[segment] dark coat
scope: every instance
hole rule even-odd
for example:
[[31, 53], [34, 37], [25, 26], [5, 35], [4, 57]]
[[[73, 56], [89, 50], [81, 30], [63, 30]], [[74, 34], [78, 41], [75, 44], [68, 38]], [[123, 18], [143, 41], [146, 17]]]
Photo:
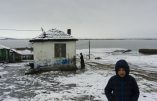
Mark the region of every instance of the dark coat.
[[[105, 88], [105, 93], [108, 100], [109, 101], [138, 101], [139, 94], [139, 90], [136, 80], [135, 81], [134, 77], [130, 76], [129, 73], [129, 67], [126, 61], [123, 60], [119, 62], [120, 61], [118, 61], [115, 67], [116, 73], [116, 75], [111, 77], [108, 82]], [[124, 67], [126, 71], [126, 76], [124, 77], [123, 78], [118, 75], [117, 72], [119, 67]]]
[[80, 53], [80, 58], [81, 62], [80, 60], [81, 68], [82, 69], [86, 68], [85, 67], [84, 59], [82, 53]]

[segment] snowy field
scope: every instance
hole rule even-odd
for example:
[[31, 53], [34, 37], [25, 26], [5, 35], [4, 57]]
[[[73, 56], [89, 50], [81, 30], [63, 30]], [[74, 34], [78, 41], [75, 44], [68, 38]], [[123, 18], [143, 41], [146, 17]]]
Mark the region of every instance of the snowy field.
[[[129, 63], [132, 70], [130, 74], [135, 77], [139, 86], [140, 90], [140, 94], [139, 101], [157, 101], [157, 79], [151, 79], [157, 77], [157, 62], [154, 60], [157, 60], [157, 55], [143, 55], [138, 53], [134, 51], [123, 53], [123, 49], [112, 48], [108, 49], [91, 49], [91, 60], [88, 59], [88, 49], [77, 50], [77, 56], [79, 59], [79, 53], [82, 52], [84, 56], [86, 64], [86, 70], [79, 70], [75, 72], [67, 72], [53, 71], [35, 75], [24, 75], [24, 71], [29, 68], [25, 65], [28, 63], [3, 64], [0, 64], [0, 101], [107, 101], [107, 100], [104, 94], [104, 89], [108, 81], [111, 76], [115, 75], [114, 66], [117, 60], [122, 59], [126, 59]], [[152, 74], [154, 75], [145, 75], [148, 73]], [[98, 57], [102, 59], [94, 59]], [[136, 72], [136, 68], [138, 71], [140, 72]], [[149, 76], [152, 77], [150, 80]], [[79, 62], [77, 65], [79, 66]]]

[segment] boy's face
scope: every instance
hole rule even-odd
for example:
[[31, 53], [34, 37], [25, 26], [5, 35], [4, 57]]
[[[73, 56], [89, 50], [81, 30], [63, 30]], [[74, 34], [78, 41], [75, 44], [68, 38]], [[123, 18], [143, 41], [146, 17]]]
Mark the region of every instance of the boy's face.
[[126, 72], [124, 68], [119, 68], [118, 71], [118, 75], [121, 77], [125, 77], [126, 73]]

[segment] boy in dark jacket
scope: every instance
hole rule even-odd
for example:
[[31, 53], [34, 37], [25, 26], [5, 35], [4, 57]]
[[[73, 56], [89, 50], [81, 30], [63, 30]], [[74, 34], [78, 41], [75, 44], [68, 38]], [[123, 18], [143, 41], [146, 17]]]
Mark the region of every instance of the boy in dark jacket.
[[139, 89], [136, 81], [130, 74], [129, 76], [129, 71], [130, 71], [128, 63], [124, 60], [120, 60], [116, 63], [115, 67], [116, 75], [111, 77], [108, 82], [108, 83], [105, 88], [105, 93], [108, 100], [109, 101], [138, 101], [139, 93]]

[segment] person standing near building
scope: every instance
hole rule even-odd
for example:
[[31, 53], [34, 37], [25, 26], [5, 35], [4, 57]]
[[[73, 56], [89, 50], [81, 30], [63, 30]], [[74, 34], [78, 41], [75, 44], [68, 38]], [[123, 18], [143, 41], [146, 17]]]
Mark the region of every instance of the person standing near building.
[[130, 75], [129, 76], [129, 71], [130, 71], [128, 63], [124, 60], [121, 60], [117, 61], [117, 62], [115, 66], [116, 75], [112, 76], [109, 80], [106, 86], [104, 91], [105, 91], [106, 96], [108, 100], [109, 101], [138, 101], [139, 93], [139, 89], [136, 81], [135, 78]]
[[85, 69], [85, 65], [84, 60], [82, 53], [80, 53], [80, 59], [81, 69]]

